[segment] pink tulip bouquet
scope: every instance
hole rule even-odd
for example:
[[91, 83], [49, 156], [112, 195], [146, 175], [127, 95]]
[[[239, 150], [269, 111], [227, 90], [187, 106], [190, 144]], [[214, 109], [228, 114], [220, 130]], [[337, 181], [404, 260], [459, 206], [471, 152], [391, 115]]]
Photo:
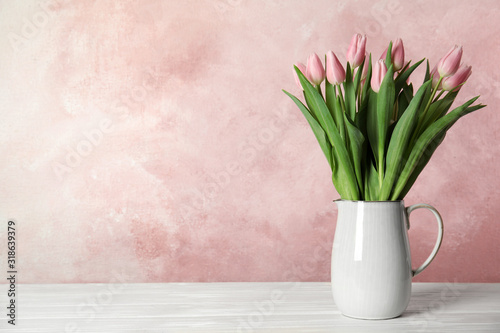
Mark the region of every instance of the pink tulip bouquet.
[[[284, 91], [296, 104], [309, 123], [331, 168], [333, 184], [343, 200], [373, 201], [402, 200], [409, 190], [453, 124], [461, 117], [486, 105], [472, 105], [479, 96], [473, 98], [462, 105], [449, 111], [461, 87], [471, 74], [471, 66], [461, 65], [462, 47], [453, 47], [430, 72], [428, 60], [424, 81], [415, 94], [413, 84], [409, 82], [410, 75], [425, 59], [410, 66], [410, 62], [405, 63], [403, 42], [399, 38], [395, 43], [391, 42], [381, 58], [372, 66], [371, 56], [366, 53], [366, 38], [358, 34], [353, 37], [347, 52], [347, 62], [345, 70], [332, 50], [326, 54], [324, 67], [318, 55], [313, 54], [308, 58], [307, 66], [300, 63], [293, 67], [297, 84], [303, 91], [305, 104], [288, 92]], [[324, 89], [320, 86], [325, 80]]]

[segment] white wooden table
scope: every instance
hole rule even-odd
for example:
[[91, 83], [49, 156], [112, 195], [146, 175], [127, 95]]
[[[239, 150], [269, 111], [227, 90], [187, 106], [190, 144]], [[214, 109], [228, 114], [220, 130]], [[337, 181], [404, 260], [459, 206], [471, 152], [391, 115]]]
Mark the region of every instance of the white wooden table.
[[159, 333], [184, 332], [398, 332], [500, 332], [500, 284], [414, 283], [411, 301], [406, 312], [400, 317], [392, 320], [370, 321], [351, 319], [341, 315], [333, 302], [329, 283], [179, 283], [157, 284], [117, 284], [79, 284], [17, 285], [16, 310], [16, 327], [7, 324], [6, 305], [8, 301], [5, 284], [1, 285], [0, 305], [1, 311], [0, 332], [154, 332]]

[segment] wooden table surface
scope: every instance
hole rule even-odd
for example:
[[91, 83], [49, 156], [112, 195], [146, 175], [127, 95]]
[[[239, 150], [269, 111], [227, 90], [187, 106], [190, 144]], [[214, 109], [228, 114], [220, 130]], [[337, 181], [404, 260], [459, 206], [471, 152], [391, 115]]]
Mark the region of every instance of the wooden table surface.
[[418, 283], [413, 284], [412, 298], [406, 312], [397, 319], [372, 321], [352, 319], [342, 316], [333, 302], [329, 283], [177, 283], [155, 284], [17, 284], [16, 313], [16, 327], [7, 324], [6, 307], [8, 301], [5, 284], [1, 285], [0, 306], [3, 310], [0, 321], [0, 332], [154, 332], [159, 333], [182, 332], [396, 332], [500, 332], [500, 284]]

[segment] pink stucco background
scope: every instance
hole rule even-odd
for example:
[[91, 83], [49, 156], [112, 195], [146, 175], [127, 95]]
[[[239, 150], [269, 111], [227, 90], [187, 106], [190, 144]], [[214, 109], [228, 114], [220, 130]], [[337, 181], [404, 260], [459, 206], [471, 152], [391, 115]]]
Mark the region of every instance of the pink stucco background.
[[[403, 38], [408, 59], [429, 58], [432, 67], [453, 44], [464, 45], [464, 61], [473, 66], [473, 75], [460, 93], [460, 102], [481, 93], [480, 102], [489, 106], [460, 120], [452, 129], [405, 200], [408, 205], [426, 201], [439, 209], [445, 221], [445, 239], [435, 261], [414, 281], [500, 282], [500, 241], [499, 103], [500, 5], [497, 1], [386, 1], [264, 1], [230, 0], [146, 1], [0, 1], [0, 184], [0, 255], [5, 266], [6, 223], [10, 218], [17, 222], [19, 283], [107, 282], [118, 278], [130, 282], [218, 281], [328, 281], [330, 277], [330, 255], [338, 208], [331, 202], [338, 197], [331, 182], [328, 165], [306, 121], [281, 89], [298, 93], [292, 74], [292, 63], [305, 60], [311, 51], [322, 55], [332, 48], [344, 62], [346, 48], [354, 32], [367, 34], [369, 50], [378, 57], [391, 39]], [[432, 214], [418, 211], [412, 216], [411, 249], [415, 266], [423, 262], [432, 249], [437, 232]], [[421, 82], [422, 71], [414, 74], [414, 82]]]

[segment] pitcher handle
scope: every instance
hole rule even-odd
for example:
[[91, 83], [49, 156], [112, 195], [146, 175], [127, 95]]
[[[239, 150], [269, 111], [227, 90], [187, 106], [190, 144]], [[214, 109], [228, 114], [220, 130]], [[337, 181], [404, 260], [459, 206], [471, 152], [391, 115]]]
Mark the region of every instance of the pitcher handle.
[[441, 217], [439, 213], [433, 206], [426, 204], [416, 204], [410, 206], [406, 208], [407, 218], [408, 223], [407, 226], [408, 230], [410, 228], [409, 219], [411, 212], [417, 209], [424, 208], [429, 210], [433, 213], [437, 220], [438, 224], [438, 234], [436, 243], [430, 255], [426, 260], [420, 267], [415, 270], [412, 270], [412, 275], [415, 276], [422, 272], [432, 261], [436, 255], [441, 245], [443, 236], [443, 222]]

